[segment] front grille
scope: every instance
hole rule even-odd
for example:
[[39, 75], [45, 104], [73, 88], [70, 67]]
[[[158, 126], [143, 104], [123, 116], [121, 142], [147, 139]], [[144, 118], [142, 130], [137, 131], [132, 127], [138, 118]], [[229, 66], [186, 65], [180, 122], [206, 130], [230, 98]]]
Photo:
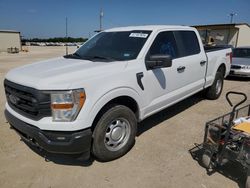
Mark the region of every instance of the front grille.
[[51, 116], [50, 99], [50, 95], [46, 94], [39, 90], [32, 88], [20, 85], [7, 80], [4, 80], [4, 84], [7, 101], [10, 107], [17, 112], [25, 116], [34, 120], [38, 120], [44, 117], [46, 117]]
[[234, 69], [241, 69], [241, 66], [239, 65], [231, 65], [231, 68]]

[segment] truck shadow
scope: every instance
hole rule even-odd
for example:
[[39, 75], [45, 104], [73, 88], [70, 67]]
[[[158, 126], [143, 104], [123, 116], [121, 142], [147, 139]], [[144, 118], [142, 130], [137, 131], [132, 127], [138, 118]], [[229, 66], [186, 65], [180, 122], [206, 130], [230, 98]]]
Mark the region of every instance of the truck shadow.
[[[215, 173], [219, 173], [229, 179], [236, 182], [238, 184], [239, 188], [245, 188], [245, 184], [247, 176], [246, 177], [246, 172], [240, 167], [242, 166], [235, 162], [229, 162], [222, 166], [219, 166], [212, 170], [205, 170], [207, 171], [207, 175], [211, 176], [212, 175]], [[205, 169], [202, 165], [202, 162], [201, 162], [203, 151], [204, 151], [201, 144], [195, 144], [195, 146], [189, 150], [190, 153], [193, 159], [196, 160], [201, 167]]]
[[202, 93], [202, 92], [199, 93], [194, 95], [180, 102], [161, 111], [147, 118], [138, 124], [137, 136], [139, 136], [150, 129], [164, 121], [177, 115], [181, 112], [185, 110], [198, 103], [204, 99]]

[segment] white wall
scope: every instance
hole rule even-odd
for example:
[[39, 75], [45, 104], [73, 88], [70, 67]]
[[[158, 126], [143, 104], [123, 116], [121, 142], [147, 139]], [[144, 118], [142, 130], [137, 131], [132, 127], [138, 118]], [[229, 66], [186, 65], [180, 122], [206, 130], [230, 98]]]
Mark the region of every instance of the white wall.
[[21, 46], [20, 35], [19, 33], [3, 32], [0, 32], [0, 52], [7, 52], [7, 49], [12, 47], [15, 48], [15, 47], [19, 49], [20, 50], [21, 50]]
[[250, 27], [249, 27], [246, 25], [237, 25], [239, 26], [235, 26], [239, 28], [239, 33], [237, 47], [244, 46], [250, 46]]

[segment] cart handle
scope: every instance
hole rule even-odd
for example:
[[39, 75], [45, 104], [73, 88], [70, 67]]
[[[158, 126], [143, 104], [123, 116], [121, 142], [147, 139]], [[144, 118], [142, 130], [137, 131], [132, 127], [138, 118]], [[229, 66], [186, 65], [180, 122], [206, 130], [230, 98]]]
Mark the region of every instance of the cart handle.
[[226, 99], [232, 108], [233, 105], [229, 97], [229, 95], [233, 94], [238, 95], [240, 95], [244, 97], [244, 99], [243, 99], [238, 103], [235, 105], [234, 104], [233, 110], [233, 112], [236, 108], [247, 100], [247, 98], [246, 94], [241, 92], [230, 91], [226, 93]]

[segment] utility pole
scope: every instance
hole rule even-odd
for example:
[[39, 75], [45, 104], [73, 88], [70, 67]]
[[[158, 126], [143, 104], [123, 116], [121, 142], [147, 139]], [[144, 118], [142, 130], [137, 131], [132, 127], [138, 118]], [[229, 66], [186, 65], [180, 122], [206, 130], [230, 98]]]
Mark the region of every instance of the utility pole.
[[65, 27], [66, 31], [66, 55], [68, 55], [68, 43], [67, 45], [68, 41], [68, 20], [66, 16], [66, 29]]
[[233, 17], [238, 15], [236, 14], [238, 13], [235, 13], [233, 12], [229, 14], [230, 18], [230, 24], [234, 23], [233, 22]]
[[[228, 46], [230, 44], [230, 40], [231, 30], [231, 25], [229, 25], [228, 28], [227, 42]], [[230, 16], [230, 24], [234, 23], [233, 22], [233, 17], [237, 15], [237, 13], [232, 12], [227, 16]]]
[[100, 14], [100, 28], [99, 28], [101, 33], [102, 30], [102, 26], [103, 22], [102, 24], [104, 14], [103, 11], [103, 9], [101, 7]]
[[98, 29], [94, 31], [94, 32], [98, 33], [102, 31], [103, 29], [103, 21], [104, 13], [102, 7], [102, 2], [100, 7], [102, 8], [100, 8], [99, 21], [99, 31]]

